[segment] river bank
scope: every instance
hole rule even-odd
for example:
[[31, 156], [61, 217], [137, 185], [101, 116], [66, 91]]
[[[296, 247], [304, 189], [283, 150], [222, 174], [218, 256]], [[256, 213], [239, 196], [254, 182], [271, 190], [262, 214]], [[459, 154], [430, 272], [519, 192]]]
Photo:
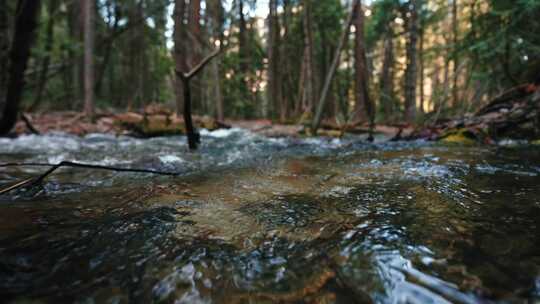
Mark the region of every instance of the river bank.
[[[475, 112], [451, 119], [440, 118], [440, 112], [430, 113], [422, 123], [415, 124], [375, 124], [371, 130], [368, 123], [339, 123], [329, 120], [323, 121], [316, 135], [336, 138], [351, 134], [368, 139], [371, 132], [381, 140], [419, 140], [454, 142], [465, 144], [493, 144], [508, 140], [517, 140], [525, 142], [538, 143], [540, 139], [540, 87], [533, 84], [525, 84], [511, 89], [498, 96]], [[186, 134], [182, 117], [177, 116], [175, 112], [161, 105], [150, 105], [138, 112], [120, 112], [116, 111], [98, 112], [94, 120], [90, 120], [81, 113], [68, 111], [26, 114], [22, 115], [22, 120], [18, 122], [13, 136], [31, 133], [61, 132], [79, 136], [95, 133], [132, 136], [145, 138]], [[220, 121], [208, 116], [193, 116], [197, 128], [209, 131], [232, 128], [241, 128], [268, 137], [312, 137], [309, 120], [305, 120], [284, 124], [262, 119], [256, 120], [230, 120]]]

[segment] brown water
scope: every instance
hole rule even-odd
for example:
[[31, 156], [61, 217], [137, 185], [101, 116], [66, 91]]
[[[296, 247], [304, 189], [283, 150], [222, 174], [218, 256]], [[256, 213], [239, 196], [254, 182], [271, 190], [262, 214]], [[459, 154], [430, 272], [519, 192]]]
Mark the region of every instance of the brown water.
[[[0, 301], [19, 303], [150, 303], [472, 303], [483, 302], [540, 303], [540, 149], [526, 146], [510, 148], [445, 146], [419, 143], [363, 144], [354, 138], [342, 140], [270, 140], [239, 130], [205, 133], [202, 151], [188, 154], [181, 138], [142, 140], [95, 135], [80, 139], [64, 135], [32, 136], [11, 140], [0, 139], [0, 162], [69, 160], [184, 172], [181, 177], [165, 177], [75, 169], [64, 169], [52, 176], [39, 188], [22, 190], [0, 198]], [[0, 172], [0, 188], [26, 177], [38, 174], [44, 168], [2, 168]]]

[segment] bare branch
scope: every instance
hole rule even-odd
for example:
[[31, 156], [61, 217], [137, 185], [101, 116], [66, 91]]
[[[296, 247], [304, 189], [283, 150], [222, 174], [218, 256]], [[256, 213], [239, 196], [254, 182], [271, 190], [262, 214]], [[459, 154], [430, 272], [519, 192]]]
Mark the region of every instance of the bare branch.
[[4, 189], [0, 190], [0, 195], [7, 193], [11, 191], [22, 187], [33, 182], [34, 180], [34, 178], [28, 178], [17, 183]]
[[122, 172], [145, 173], [160, 175], [175, 176], [181, 175], [177, 172], [170, 172], [146, 169], [126, 168], [107, 166], [86, 164], [66, 161], [64, 161], [57, 164], [41, 163], [8, 163], [0, 164], [0, 167], [15, 167], [30, 166], [51, 167], [46, 172], [35, 178], [29, 178], [16, 183], [16, 184], [0, 190], [0, 195], [4, 194], [27, 185], [34, 185], [39, 183], [45, 179], [48, 176], [61, 167], [74, 167], [92, 169]]
[[201, 61], [198, 65], [193, 68], [187, 73], [182, 73], [178, 71], [176, 71], [177, 76], [178, 75], [182, 77], [181, 78], [191, 79], [192, 78], [200, 71], [215, 57], [220, 53], [222, 49], [218, 47], [214, 52], [210, 54]]

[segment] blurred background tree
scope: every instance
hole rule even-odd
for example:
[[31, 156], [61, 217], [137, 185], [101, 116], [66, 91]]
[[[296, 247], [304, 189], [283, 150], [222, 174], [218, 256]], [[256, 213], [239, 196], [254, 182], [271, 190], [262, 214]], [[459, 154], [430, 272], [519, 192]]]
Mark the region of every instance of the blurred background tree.
[[[179, 91], [173, 72], [175, 66], [173, 56], [182, 56], [187, 69], [218, 46], [224, 46], [225, 51], [193, 82], [194, 113], [224, 119], [247, 119], [266, 118], [281, 122], [306, 123], [311, 119], [337, 48], [352, 1], [336, 0], [190, 0], [90, 0], [90, 6], [84, 5], [87, 1], [56, 0], [44, 1], [38, 8], [34, 39], [23, 71], [12, 51], [19, 49], [23, 32], [16, 30], [22, 1], [6, 0], [0, 4], [0, 114], [4, 121], [14, 115], [7, 105], [17, 102], [18, 110], [33, 112], [68, 110], [83, 111], [85, 98], [93, 101], [97, 113], [142, 109], [152, 103], [164, 104], [181, 112], [181, 98], [174, 97]], [[344, 45], [337, 70], [332, 80], [322, 118], [329, 123], [340, 124], [351, 121], [368, 123], [370, 114], [365, 107], [372, 105], [376, 123], [416, 123], [426, 120], [467, 115], [486, 103], [489, 99], [511, 87], [536, 80], [540, 70], [540, 2], [536, 0], [503, 1], [499, 0], [365, 0], [355, 9], [357, 14]], [[8, 87], [18, 72], [24, 77], [24, 88], [20, 88], [20, 103], [8, 95]], [[183, 5], [181, 22], [175, 25], [173, 17], [175, 1]], [[91, 30], [85, 24], [88, 7], [92, 9]], [[94, 33], [94, 48], [88, 48], [88, 30]], [[92, 87], [93, 98], [84, 90], [85, 82]]]

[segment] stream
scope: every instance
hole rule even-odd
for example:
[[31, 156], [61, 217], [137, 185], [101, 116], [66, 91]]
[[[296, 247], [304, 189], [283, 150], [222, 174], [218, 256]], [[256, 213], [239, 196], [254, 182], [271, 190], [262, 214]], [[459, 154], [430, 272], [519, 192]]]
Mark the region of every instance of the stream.
[[[200, 152], [188, 153], [184, 136], [143, 139], [95, 134], [79, 137], [57, 133], [0, 140], [0, 163], [77, 161], [84, 163], [179, 172], [177, 177], [63, 167], [47, 178], [42, 186], [14, 191], [0, 197], [0, 302], [19, 303], [540, 303], [540, 146], [464, 146], [417, 142], [377, 142], [369, 144], [356, 137], [337, 139], [320, 138], [298, 139], [291, 138], [271, 139], [240, 129], [203, 131]], [[45, 167], [0, 167], [0, 189], [46, 171]]]

